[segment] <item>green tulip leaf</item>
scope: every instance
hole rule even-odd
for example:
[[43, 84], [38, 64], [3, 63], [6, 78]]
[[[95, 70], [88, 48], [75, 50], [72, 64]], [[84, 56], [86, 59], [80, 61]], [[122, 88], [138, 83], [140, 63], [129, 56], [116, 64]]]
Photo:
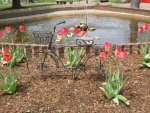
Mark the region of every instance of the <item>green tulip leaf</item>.
[[113, 101], [114, 102], [118, 105], [119, 105], [119, 101], [118, 98], [114, 98]]
[[0, 87], [5, 93], [10, 94], [14, 93], [16, 90], [17, 84], [17, 80], [16, 75], [13, 75], [10, 70], [7, 74], [7, 76], [6, 76], [2, 74], [1, 75], [0, 79], [1, 79], [2, 82], [0, 83]]
[[143, 63], [149, 68], [150, 68], [150, 63]]
[[71, 48], [67, 48], [66, 50], [67, 60], [67, 66], [70, 67], [76, 67], [80, 65], [81, 63], [81, 57], [83, 49], [84, 48], [80, 47], [75, 51], [72, 51]]
[[150, 54], [146, 54], [144, 58], [144, 62], [149, 63], [150, 63]]
[[117, 98], [122, 101], [127, 105], [129, 105], [129, 102], [124, 96], [120, 95], [116, 95], [116, 99]]

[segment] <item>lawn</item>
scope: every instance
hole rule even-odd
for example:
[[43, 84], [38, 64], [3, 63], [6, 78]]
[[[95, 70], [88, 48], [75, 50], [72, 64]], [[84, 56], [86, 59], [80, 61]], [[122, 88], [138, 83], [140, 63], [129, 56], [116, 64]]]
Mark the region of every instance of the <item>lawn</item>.
[[[56, 0], [35, 0], [35, 3], [26, 3], [26, 1], [24, 0], [20, 0], [22, 1], [21, 4], [23, 8], [29, 8], [36, 7], [40, 7], [47, 6], [56, 5]], [[12, 9], [11, 8], [12, 5], [10, 4], [5, 4], [7, 3], [3, 4], [0, 4], [0, 10]], [[66, 0], [69, 1], [79, 2], [81, 0]]]

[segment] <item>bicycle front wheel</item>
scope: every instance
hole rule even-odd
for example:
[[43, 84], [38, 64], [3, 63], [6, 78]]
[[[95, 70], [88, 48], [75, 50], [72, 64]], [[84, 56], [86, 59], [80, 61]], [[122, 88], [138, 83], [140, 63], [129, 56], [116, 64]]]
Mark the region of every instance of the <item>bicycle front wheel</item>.
[[57, 71], [58, 67], [59, 69], [59, 65], [58, 61], [53, 54], [46, 54], [48, 55], [44, 54], [40, 54], [42, 55], [39, 55], [39, 57], [36, 57], [29, 60], [29, 68], [30, 72], [35, 78], [40, 76], [46, 78], [44, 77], [49, 77], [55, 75]]

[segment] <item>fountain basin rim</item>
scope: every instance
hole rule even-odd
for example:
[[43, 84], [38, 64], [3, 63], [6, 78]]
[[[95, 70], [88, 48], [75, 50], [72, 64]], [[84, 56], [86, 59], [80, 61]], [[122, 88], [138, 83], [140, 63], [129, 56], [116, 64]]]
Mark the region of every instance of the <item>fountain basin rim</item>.
[[[12, 24], [17, 23], [29, 22], [41, 20], [45, 20], [57, 17], [67, 16], [71, 16], [79, 14], [80, 15], [86, 14], [85, 13], [85, 10], [70, 10], [68, 11], [57, 11], [49, 13], [43, 14], [34, 15], [30, 16], [19, 17], [13, 18], [4, 19], [0, 19], [0, 25]], [[141, 15], [137, 14], [133, 14], [120, 12], [107, 11], [101, 10], [92, 9], [88, 9], [87, 11], [86, 9], [87, 14], [90, 15], [100, 16], [109, 17], [113, 17], [127, 19], [137, 20], [140, 21], [150, 23], [150, 16]]]

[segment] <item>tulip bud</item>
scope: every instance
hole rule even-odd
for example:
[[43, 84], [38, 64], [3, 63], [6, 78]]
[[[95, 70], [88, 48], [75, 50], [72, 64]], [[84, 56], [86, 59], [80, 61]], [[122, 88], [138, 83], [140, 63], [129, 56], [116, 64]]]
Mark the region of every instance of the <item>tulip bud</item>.
[[22, 32], [24, 32], [25, 28], [23, 25], [20, 25], [19, 27], [19, 31]]
[[12, 26], [5, 26], [5, 30], [8, 34], [10, 32], [12, 28], [10, 27]]

